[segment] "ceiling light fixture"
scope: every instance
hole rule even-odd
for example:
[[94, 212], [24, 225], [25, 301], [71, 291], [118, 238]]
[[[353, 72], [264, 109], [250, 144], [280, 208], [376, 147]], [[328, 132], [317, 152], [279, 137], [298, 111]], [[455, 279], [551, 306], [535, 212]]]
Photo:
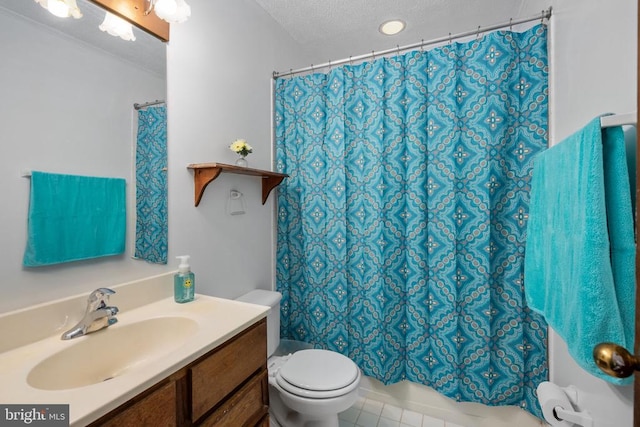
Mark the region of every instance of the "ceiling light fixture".
[[105, 18], [103, 22], [99, 27], [99, 29], [113, 36], [116, 36], [129, 41], [135, 41], [135, 37], [133, 33], [132, 25], [121, 18], [113, 14], [106, 12]]
[[54, 15], [58, 17], [65, 18], [72, 16], [73, 18], [78, 19], [82, 17], [82, 14], [77, 5], [75, 0], [34, 0], [44, 8]]
[[380, 25], [379, 30], [382, 34], [387, 35], [394, 35], [399, 33], [405, 29], [406, 23], [401, 20], [391, 20], [387, 21]]
[[185, 0], [146, 0], [149, 6], [148, 7], [144, 14], [148, 15], [153, 9], [158, 17], [163, 20], [170, 23], [181, 23], [186, 21], [191, 15], [191, 9]]

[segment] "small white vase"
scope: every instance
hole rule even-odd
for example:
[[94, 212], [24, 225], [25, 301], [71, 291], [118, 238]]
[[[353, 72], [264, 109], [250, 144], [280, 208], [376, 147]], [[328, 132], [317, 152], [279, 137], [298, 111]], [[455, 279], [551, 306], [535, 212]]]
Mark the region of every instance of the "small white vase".
[[242, 167], [246, 167], [248, 166], [248, 162], [245, 157], [240, 157], [236, 160], [235, 164], [238, 166]]

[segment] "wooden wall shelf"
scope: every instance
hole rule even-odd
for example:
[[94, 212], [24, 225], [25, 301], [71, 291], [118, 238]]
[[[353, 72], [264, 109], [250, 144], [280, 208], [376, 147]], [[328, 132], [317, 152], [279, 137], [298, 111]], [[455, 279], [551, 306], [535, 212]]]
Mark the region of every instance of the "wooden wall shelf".
[[189, 164], [186, 168], [194, 170], [195, 198], [195, 206], [198, 206], [207, 185], [219, 176], [221, 172], [245, 175], [258, 176], [262, 178], [262, 204], [264, 205], [271, 191], [283, 181], [289, 175], [269, 171], [238, 166], [220, 163], [197, 163], [195, 164]]

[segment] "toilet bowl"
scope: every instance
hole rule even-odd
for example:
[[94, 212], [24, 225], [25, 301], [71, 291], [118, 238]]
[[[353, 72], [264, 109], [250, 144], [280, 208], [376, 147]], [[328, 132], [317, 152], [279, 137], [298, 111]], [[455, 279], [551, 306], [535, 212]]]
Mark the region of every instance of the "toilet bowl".
[[277, 399], [271, 399], [272, 413], [283, 427], [294, 426], [338, 426], [337, 414], [351, 407], [358, 398], [358, 391], [361, 375], [360, 371], [350, 359], [338, 353], [325, 350], [310, 349], [301, 351], [285, 356], [277, 356], [269, 358], [269, 378], [270, 398], [277, 395]]
[[319, 349], [305, 349], [283, 355], [275, 355], [279, 340], [279, 308], [281, 293], [259, 290], [242, 296], [238, 300], [271, 307], [267, 317], [268, 338], [267, 336], [268, 357], [270, 413], [278, 425], [285, 427], [338, 427], [338, 414], [352, 406], [358, 398], [358, 389], [361, 378], [361, 372], [355, 363], [347, 357], [336, 352]]

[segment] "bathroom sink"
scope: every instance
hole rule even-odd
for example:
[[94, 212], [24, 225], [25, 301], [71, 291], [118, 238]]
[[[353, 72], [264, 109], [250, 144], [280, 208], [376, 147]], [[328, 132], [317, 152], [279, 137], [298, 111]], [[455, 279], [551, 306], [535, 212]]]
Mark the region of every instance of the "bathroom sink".
[[181, 346], [198, 331], [199, 327], [197, 322], [189, 318], [176, 316], [147, 319], [126, 325], [120, 323], [80, 338], [78, 342], [68, 341], [69, 347], [50, 356], [38, 363], [28, 374], [27, 381], [30, 386], [42, 390], [62, 390], [82, 387], [106, 381], [130, 372], [138, 367], [153, 361]]
[[[0, 404], [24, 404], [24, 402], [69, 405], [71, 409], [68, 420], [71, 427], [86, 426], [166, 380], [183, 382], [176, 374], [202, 358], [247, 328], [265, 317], [268, 311], [268, 307], [199, 294], [188, 304], [176, 304], [174, 297], [174, 270], [162, 274], [111, 286], [117, 292], [110, 304], [119, 307], [118, 322], [106, 328], [69, 340], [61, 340], [61, 333], [75, 323], [75, 317], [69, 317], [71, 312], [80, 317], [82, 307], [86, 307], [88, 297], [85, 293], [67, 297], [0, 315]], [[69, 319], [64, 325], [60, 320]]]

